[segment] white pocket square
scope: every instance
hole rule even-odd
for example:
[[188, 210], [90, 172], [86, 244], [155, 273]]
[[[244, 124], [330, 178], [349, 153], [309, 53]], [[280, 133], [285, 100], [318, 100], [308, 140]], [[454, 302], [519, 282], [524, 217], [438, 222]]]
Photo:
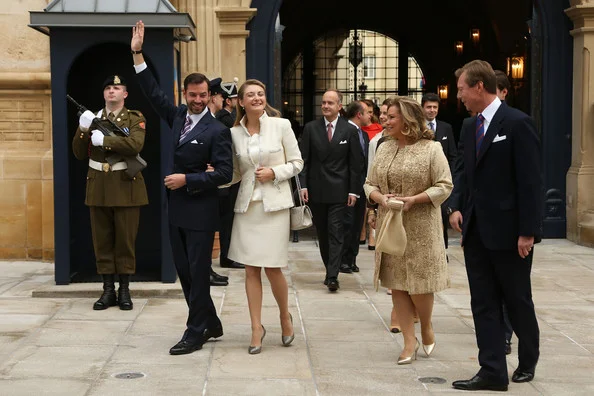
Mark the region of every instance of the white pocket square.
[[192, 142], [191, 140], [191, 144], [198, 144], [197, 140], [193, 140]]
[[447, 140], [447, 136], [445, 136], [441, 139], [443, 140]]
[[501, 141], [506, 140], [507, 136], [506, 135], [502, 136], [496, 135], [494, 139], [493, 138], [493, 143]]
[[341, 140], [339, 144], [347, 144], [347, 140], [343, 140], [342, 142]]

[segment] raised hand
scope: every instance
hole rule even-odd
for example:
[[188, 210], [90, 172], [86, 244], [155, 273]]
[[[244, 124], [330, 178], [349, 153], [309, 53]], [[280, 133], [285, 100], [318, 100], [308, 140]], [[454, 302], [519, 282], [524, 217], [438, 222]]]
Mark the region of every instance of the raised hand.
[[131, 50], [136, 51], [140, 51], [142, 48], [143, 43], [144, 39], [144, 24], [140, 19], [132, 29]]

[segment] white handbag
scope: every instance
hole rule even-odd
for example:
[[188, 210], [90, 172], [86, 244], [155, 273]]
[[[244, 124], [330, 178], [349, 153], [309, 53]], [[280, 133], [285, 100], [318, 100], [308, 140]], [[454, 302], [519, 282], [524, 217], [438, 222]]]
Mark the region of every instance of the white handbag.
[[292, 231], [296, 231], [308, 228], [313, 225], [313, 217], [310, 209], [303, 201], [301, 195], [301, 187], [299, 179], [297, 175], [295, 177], [297, 189], [297, 194], [299, 198], [299, 206], [295, 206], [290, 209], [290, 227]]

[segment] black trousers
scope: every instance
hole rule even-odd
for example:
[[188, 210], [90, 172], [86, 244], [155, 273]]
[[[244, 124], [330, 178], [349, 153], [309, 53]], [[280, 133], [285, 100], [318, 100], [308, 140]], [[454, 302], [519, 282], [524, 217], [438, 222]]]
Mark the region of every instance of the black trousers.
[[490, 250], [485, 248], [473, 218], [464, 240], [464, 253], [471, 294], [471, 306], [473, 314], [481, 368], [478, 375], [500, 383], [509, 383], [505, 353], [505, 331], [503, 323], [502, 301], [506, 305], [511, 324], [519, 340], [518, 350], [519, 368], [527, 370], [535, 367], [539, 357], [539, 329], [532, 300], [530, 276], [533, 253], [523, 260], [516, 250]]
[[220, 226], [219, 232], [220, 252], [220, 256], [221, 260], [227, 258], [229, 250], [234, 214], [234, 208], [238, 193], [240, 183], [237, 183], [227, 188], [219, 189], [218, 193], [219, 195], [219, 204]]
[[321, 203], [310, 202], [309, 206], [312, 212], [313, 220], [316, 229], [320, 252], [326, 271], [327, 280], [333, 278], [337, 279], [342, 256], [343, 236], [343, 227], [345, 212], [347, 207], [345, 203], [335, 203], [331, 204]]
[[346, 206], [344, 220], [344, 239], [341, 263], [346, 264], [350, 266], [356, 263], [356, 258], [359, 252], [359, 239], [365, 215], [366, 205], [365, 193], [360, 191], [360, 197], [356, 202], [355, 206], [351, 207]]
[[210, 294], [210, 270], [212, 262], [211, 256], [214, 237], [214, 231], [198, 231], [177, 227], [170, 224], [170, 239], [175, 265], [189, 310], [187, 322], [187, 328], [183, 338], [193, 341], [197, 339], [205, 329], [215, 328], [221, 326], [215, 307]]
[[443, 233], [444, 243], [446, 250], [448, 247], [448, 233], [449, 217], [447, 214], [447, 205], [445, 204], [444, 203], [441, 207], [443, 229]]

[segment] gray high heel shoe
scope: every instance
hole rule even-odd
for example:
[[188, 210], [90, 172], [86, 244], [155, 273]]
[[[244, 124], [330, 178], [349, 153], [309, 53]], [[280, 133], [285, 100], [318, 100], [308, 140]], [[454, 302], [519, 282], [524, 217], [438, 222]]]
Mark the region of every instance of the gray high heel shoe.
[[[260, 353], [262, 349], [262, 345], [258, 346], [251, 346], [251, 344], [248, 348], [248, 353], [254, 355], [254, 354], [258, 354]], [[266, 332], [265, 327], [262, 324], [263, 334], [261, 338], [261, 344], [266, 334]]]
[[[285, 346], [289, 346], [293, 341], [295, 337], [294, 335], [294, 331], [293, 330], [293, 334], [289, 336], [282, 336], [282, 345]], [[290, 316], [291, 323], [293, 326], [293, 321], [291, 313]]]

